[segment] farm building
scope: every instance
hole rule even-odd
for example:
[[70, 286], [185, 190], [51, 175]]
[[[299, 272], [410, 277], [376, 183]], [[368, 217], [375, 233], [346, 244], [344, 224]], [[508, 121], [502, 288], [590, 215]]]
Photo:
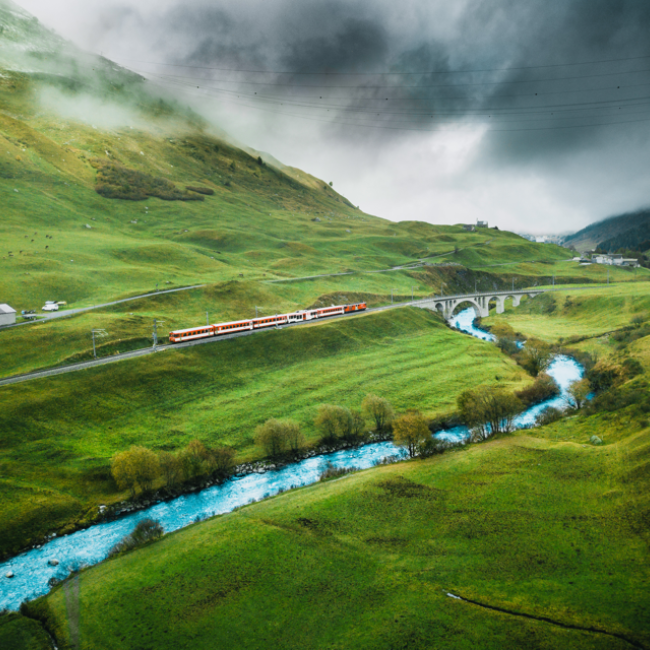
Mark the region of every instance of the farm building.
[[0, 326], [14, 324], [16, 321], [16, 311], [7, 304], [0, 304]]

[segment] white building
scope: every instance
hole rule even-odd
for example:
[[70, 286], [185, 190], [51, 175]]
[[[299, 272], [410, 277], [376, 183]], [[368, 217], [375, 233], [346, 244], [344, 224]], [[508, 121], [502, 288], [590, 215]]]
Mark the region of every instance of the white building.
[[635, 267], [639, 266], [638, 260], [634, 258], [625, 258], [620, 254], [596, 254], [592, 256], [591, 261], [598, 264], [614, 265], [619, 266], [630, 266]]
[[7, 304], [0, 304], [0, 326], [14, 324], [16, 321], [16, 311]]

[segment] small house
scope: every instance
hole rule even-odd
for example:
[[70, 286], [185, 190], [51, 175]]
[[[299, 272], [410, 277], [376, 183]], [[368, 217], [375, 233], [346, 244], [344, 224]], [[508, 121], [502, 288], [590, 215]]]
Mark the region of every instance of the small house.
[[16, 311], [7, 304], [0, 304], [0, 326], [16, 324]]

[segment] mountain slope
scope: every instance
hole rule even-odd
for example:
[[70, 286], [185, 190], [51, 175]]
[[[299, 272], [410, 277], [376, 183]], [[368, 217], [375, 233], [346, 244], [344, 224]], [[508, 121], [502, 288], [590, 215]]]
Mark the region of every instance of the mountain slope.
[[622, 248], [628, 248], [635, 249], [641, 242], [650, 239], [650, 209], [647, 209], [611, 217], [599, 222], [595, 223], [564, 239], [564, 244], [573, 246], [580, 252], [592, 250], [599, 246], [605, 250], [612, 251]]

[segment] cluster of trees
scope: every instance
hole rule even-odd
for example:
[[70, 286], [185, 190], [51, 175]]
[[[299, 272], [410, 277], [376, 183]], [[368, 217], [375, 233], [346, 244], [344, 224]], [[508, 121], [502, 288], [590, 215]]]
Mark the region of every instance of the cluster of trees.
[[475, 442], [487, 439], [490, 435], [510, 431], [514, 417], [525, 408], [523, 402], [514, 394], [501, 387], [495, 386], [483, 386], [473, 389], [469, 389], [460, 394], [457, 400], [457, 406], [461, 420], [471, 429], [471, 440]]
[[[363, 400], [360, 411], [332, 404], [323, 404], [319, 406], [314, 423], [320, 434], [320, 444], [332, 447], [343, 445], [356, 446], [364, 443], [368, 437], [367, 419], [371, 421], [376, 431], [380, 432], [388, 430], [394, 417], [394, 412], [388, 400], [369, 393]], [[272, 418], [256, 428], [255, 443], [264, 449], [266, 456], [275, 459], [298, 456], [305, 445], [305, 438], [298, 423], [290, 419], [278, 419]]]
[[557, 383], [551, 376], [544, 372], [540, 372], [533, 383], [520, 391], [516, 392], [516, 396], [520, 399], [525, 406], [529, 407], [560, 395], [560, 389]]
[[373, 394], [368, 394], [363, 400], [360, 411], [334, 405], [325, 404], [320, 406], [314, 423], [321, 435], [320, 443], [330, 446], [342, 443], [351, 445], [362, 444], [367, 440], [369, 432], [365, 421], [370, 419], [376, 432], [388, 431], [395, 416], [392, 406], [388, 400]]
[[112, 476], [120, 489], [128, 489], [132, 497], [138, 491], [145, 492], [151, 490], [154, 484], [162, 480], [167, 487], [173, 487], [181, 483], [195, 479], [211, 477], [222, 480], [230, 476], [234, 468], [235, 451], [228, 447], [209, 448], [199, 440], [193, 440], [183, 449], [176, 453], [163, 451], [158, 454], [142, 446], [133, 446], [129, 449], [114, 456], [111, 465]]
[[538, 339], [532, 338], [526, 339], [524, 347], [519, 347], [518, 340], [518, 336], [508, 324], [502, 323], [492, 328], [492, 332], [497, 338], [496, 344], [502, 351], [510, 356], [533, 377], [537, 377], [547, 369], [553, 359], [554, 351], [550, 345]]

